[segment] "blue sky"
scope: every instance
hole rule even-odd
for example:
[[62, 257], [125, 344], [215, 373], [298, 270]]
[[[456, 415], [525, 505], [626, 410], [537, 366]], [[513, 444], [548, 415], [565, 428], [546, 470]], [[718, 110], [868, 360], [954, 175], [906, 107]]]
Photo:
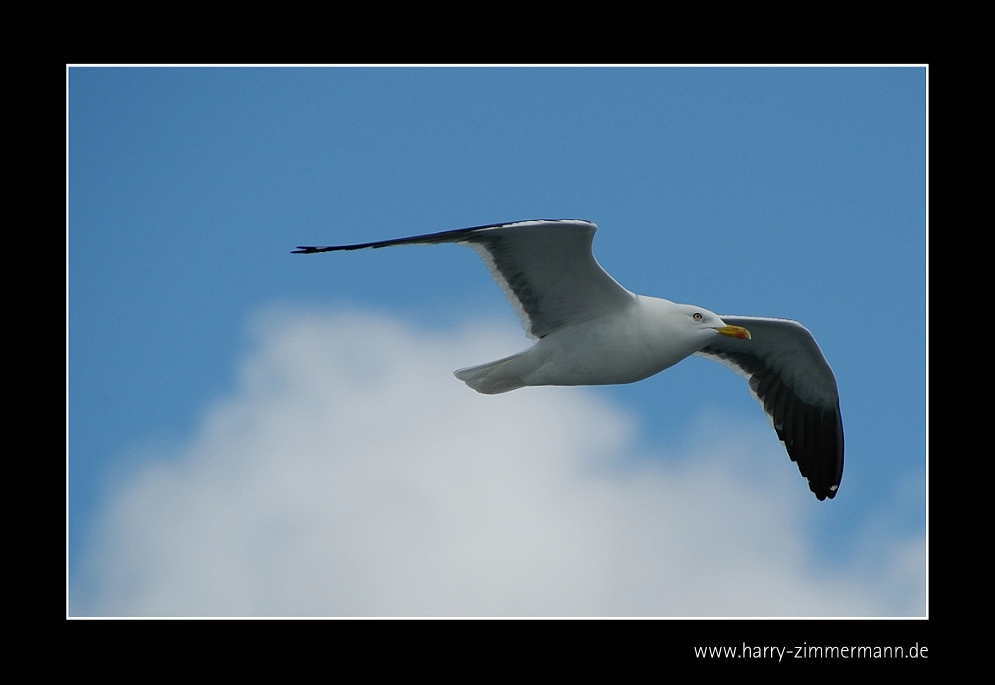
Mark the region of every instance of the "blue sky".
[[[70, 604], [74, 613], [458, 613], [510, 613], [819, 614], [842, 582], [868, 601], [853, 605], [852, 614], [923, 613], [926, 505], [926, 73], [924, 68], [185, 68], [73, 68], [69, 70], [68, 372]], [[414, 392], [416, 409], [466, 407], [465, 424], [423, 422], [443, 447], [428, 452], [512, 463], [541, 443], [585, 474], [574, 439], [600, 425], [614, 438], [600, 448], [596, 501], [647, 503], [628, 520], [616, 506], [578, 534], [577, 549], [542, 568], [608, 554], [590, 540], [627, 534], [630, 565], [592, 574], [580, 587], [627, 587], [625, 578], [652, 576], [684, 539], [649, 537], [674, 526], [675, 509], [656, 510], [654, 500], [687, 490], [791, 519], [791, 575], [798, 580], [798, 603], [674, 604], [684, 587], [641, 604], [635, 598], [601, 605], [531, 604], [536, 587], [505, 601], [495, 587], [512, 588], [517, 566], [508, 561], [508, 576], [477, 578], [470, 569], [427, 594], [439, 602], [413, 603], [420, 581], [413, 575], [398, 589], [382, 548], [355, 564], [386, 583], [366, 589], [369, 602], [341, 603], [357, 581], [341, 578], [323, 601], [274, 601], [265, 582], [247, 584], [236, 602], [219, 604], [217, 588], [197, 585], [204, 603], [172, 607], [161, 588], [182, 586], [206, 561], [194, 551], [170, 578], [143, 576], [136, 560], [168, 555], [147, 526], [151, 500], [177, 516], [161, 539], [190, 539], [225, 515], [292, 510], [295, 496], [263, 489], [231, 510], [182, 509], [195, 492], [223, 490], [215, 474], [236, 472], [248, 462], [218, 455], [249, 454], [217, 437], [219, 412], [255, 417], [240, 434], [273, 425], [297, 402], [252, 378], [260, 368], [305, 393], [306, 375], [278, 352], [285, 344], [352, 354], [362, 368], [389, 367], [398, 381], [378, 385], [372, 413]], [[595, 257], [616, 280], [634, 292], [700, 305], [718, 313], [796, 318], [814, 333], [838, 378], [846, 439], [846, 467], [836, 500], [818, 503], [781, 447], [742, 379], [720, 366], [696, 357], [639, 384], [588, 389], [522, 389], [500, 399], [448, 394], [466, 389], [449, 372], [525, 348], [530, 342], [474, 252], [448, 245], [307, 256], [289, 254], [295, 245], [350, 243], [531, 218], [580, 218], [598, 223]], [[319, 518], [356, 534], [323, 541], [323, 559], [361, 558], [359, 539], [390, 539], [410, 518], [359, 465], [372, 463], [359, 432], [346, 447], [323, 435], [328, 460], [357, 465], [329, 476], [321, 460], [290, 461], [279, 445], [263, 451], [268, 469], [337, 483], [294, 531]], [[405, 455], [408, 485], [434, 478], [425, 501], [442, 502], [466, 488], [444, 457], [433, 463], [402, 437], [379, 447], [377, 468], [390, 472]], [[313, 400], [333, 423], [368, 394], [329, 366], [328, 396]], [[722, 573], [735, 580], [736, 555], [719, 543], [739, 514], [730, 509], [728, 520], [697, 534]], [[269, 554], [264, 547], [233, 550], [223, 566], [242, 578]], [[500, 414], [521, 440], [474, 442], [490, 413]], [[531, 491], [528, 466], [495, 480], [509, 497]], [[528, 500], [556, 540], [549, 487]], [[460, 585], [489, 588], [491, 603], [448, 603]], [[454, 518], [481, 516], [495, 503], [482, 496], [451, 507]], [[444, 555], [468, 553], [467, 531], [455, 531]], [[692, 477], [696, 464], [718, 465], [715, 486]], [[708, 595], [700, 580], [673, 571], [670, 582]], [[439, 521], [430, 517], [412, 534], [436, 540]], [[723, 462], [737, 444], [752, 446], [743, 461]], [[356, 523], [379, 505], [385, 513], [378, 524]], [[750, 479], [754, 468], [790, 493]], [[522, 551], [494, 544], [505, 562]], [[548, 423], [529, 423], [535, 412], [549, 409]], [[384, 410], [379, 425], [402, 421]], [[211, 549], [210, 539], [180, 549]], [[150, 486], [164, 472], [172, 485]], [[570, 416], [592, 417], [573, 429]], [[640, 494], [653, 482], [660, 497]], [[261, 575], [281, 578], [279, 564]], [[514, 525], [493, 534], [511, 539]], [[352, 491], [366, 497], [343, 504]]]

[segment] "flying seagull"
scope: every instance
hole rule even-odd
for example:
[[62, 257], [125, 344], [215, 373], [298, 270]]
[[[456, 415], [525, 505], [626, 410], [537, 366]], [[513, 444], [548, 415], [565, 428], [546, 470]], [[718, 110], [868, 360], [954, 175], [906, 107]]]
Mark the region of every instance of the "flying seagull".
[[623, 384], [643, 380], [695, 354], [720, 362], [748, 379], [751, 394], [760, 402], [779, 439], [819, 500], [835, 497], [843, 475], [844, 441], [836, 378], [811, 333], [796, 320], [718, 315], [703, 308], [635, 294], [625, 289], [600, 267], [591, 250], [596, 224], [580, 220], [533, 220], [466, 228], [404, 238], [341, 246], [300, 246], [292, 253], [305, 254], [415, 244], [457, 243], [473, 248], [481, 257], [518, 316], [528, 336], [538, 341], [531, 348], [507, 358], [455, 371], [455, 376], [479, 393], [498, 394], [526, 386]]

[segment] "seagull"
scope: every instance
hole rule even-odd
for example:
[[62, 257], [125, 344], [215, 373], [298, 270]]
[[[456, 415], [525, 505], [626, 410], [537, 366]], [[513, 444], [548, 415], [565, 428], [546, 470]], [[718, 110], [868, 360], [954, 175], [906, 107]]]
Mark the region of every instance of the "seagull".
[[473, 248], [481, 257], [535, 344], [522, 352], [493, 362], [454, 371], [456, 377], [478, 393], [499, 394], [527, 386], [566, 386], [634, 383], [665, 370], [693, 354], [720, 362], [747, 379], [751, 394], [761, 405], [777, 436], [819, 500], [836, 497], [844, 465], [844, 441], [838, 391], [834, 374], [811, 333], [797, 321], [787, 319], [718, 315], [701, 307], [632, 293], [620, 285], [594, 260], [592, 245], [597, 226], [589, 221], [560, 219], [494, 224], [381, 241], [337, 246], [297, 246], [294, 255], [418, 244], [456, 243]]

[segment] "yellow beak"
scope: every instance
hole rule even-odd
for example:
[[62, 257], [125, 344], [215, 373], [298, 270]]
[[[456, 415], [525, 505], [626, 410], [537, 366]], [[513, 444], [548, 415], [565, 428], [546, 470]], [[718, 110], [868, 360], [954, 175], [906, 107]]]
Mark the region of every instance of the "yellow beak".
[[751, 339], [751, 335], [747, 329], [742, 327], [736, 326], [728, 325], [724, 327], [716, 329], [718, 333], [739, 339]]

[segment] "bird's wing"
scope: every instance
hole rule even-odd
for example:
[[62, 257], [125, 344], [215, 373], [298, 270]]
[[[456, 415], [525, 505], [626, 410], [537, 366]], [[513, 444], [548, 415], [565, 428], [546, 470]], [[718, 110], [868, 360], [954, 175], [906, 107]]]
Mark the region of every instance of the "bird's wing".
[[527, 334], [533, 338], [540, 338], [564, 326], [591, 320], [620, 311], [635, 304], [635, 296], [620, 285], [602, 269], [593, 256], [592, 245], [596, 224], [579, 220], [534, 220], [461, 229], [397, 239], [351, 245], [322, 247], [299, 246], [295, 253], [311, 253], [416, 244], [460, 243], [471, 247], [478, 252], [518, 316]]
[[820, 500], [835, 497], [842, 476], [844, 461], [844, 439], [838, 392], [834, 374], [811, 333], [797, 321], [754, 317], [720, 316], [725, 323], [747, 328], [752, 336], [750, 340], [721, 336], [696, 354], [721, 362], [749, 380], [750, 392], [760, 403], [792, 460], [796, 462], [803, 476], [808, 479], [810, 488]]

